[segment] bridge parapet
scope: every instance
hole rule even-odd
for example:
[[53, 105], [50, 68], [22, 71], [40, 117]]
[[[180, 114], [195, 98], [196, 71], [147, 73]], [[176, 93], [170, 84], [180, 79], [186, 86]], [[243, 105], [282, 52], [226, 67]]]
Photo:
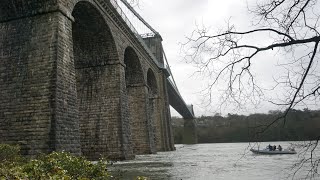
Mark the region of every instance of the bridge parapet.
[[[155, 55], [150, 49], [148, 45], [146, 43], [144, 39], [146, 36], [143, 36], [147, 34], [149, 35], [147, 37], [153, 37], [159, 36], [161, 37], [159, 33], [157, 32], [145, 21], [144, 20], [130, 5], [127, 1], [123, 0], [110, 0], [111, 3], [117, 11], [128, 26], [135, 35], [138, 40], [140, 43], [144, 48], [155, 64], [160, 68], [164, 68], [164, 64], [159, 61], [157, 57]], [[138, 31], [135, 27], [131, 22], [127, 15], [129, 13], [134, 13], [132, 14], [145, 24], [148, 28], [149, 29], [151, 29], [151, 33], [146, 33], [142, 34], [138, 32]], [[123, 10], [127, 8], [128, 9], [126, 12], [126, 14]]]

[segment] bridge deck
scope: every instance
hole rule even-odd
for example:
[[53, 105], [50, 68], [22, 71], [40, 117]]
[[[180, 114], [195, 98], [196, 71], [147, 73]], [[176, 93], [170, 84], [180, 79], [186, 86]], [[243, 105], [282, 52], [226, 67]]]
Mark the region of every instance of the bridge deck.
[[194, 118], [194, 114], [192, 108], [189, 108], [188, 106], [183, 99], [178, 91], [173, 84], [170, 79], [167, 79], [168, 92], [169, 98], [169, 104], [185, 119], [192, 119]]

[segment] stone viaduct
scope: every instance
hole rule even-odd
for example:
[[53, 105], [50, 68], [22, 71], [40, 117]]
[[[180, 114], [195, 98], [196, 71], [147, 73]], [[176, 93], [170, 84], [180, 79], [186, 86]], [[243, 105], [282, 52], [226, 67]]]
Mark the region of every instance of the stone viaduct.
[[[68, 151], [74, 154], [81, 154], [92, 160], [98, 159], [101, 155], [112, 159], [132, 159], [134, 155], [174, 150], [169, 104], [174, 104], [182, 112], [187, 109], [182, 98], [174, 97], [176, 92], [168, 80], [168, 73], [165, 69], [160, 47], [161, 43], [161, 36], [150, 37], [141, 42], [119, 14], [109, 0], [1, 0], [0, 7], [0, 143], [19, 144], [23, 154], [32, 156], [41, 153], [48, 153], [54, 151]], [[147, 43], [152, 54], [148, 53], [145, 47]], [[186, 114], [187, 118], [192, 119], [193, 114]]]

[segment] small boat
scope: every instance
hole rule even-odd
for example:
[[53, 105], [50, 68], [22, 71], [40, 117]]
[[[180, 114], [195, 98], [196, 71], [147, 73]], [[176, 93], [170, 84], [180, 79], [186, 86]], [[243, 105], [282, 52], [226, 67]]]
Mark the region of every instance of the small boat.
[[252, 149], [254, 148], [250, 149], [250, 151], [256, 154], [267, 154], [271, 155], [280, 154], [296, 154], [296, 152], [293, 148], [285, 149], [281, 150], [281, 151], [277, 149], [278, 150], [269, 150], [268, 148], [264, 149]]

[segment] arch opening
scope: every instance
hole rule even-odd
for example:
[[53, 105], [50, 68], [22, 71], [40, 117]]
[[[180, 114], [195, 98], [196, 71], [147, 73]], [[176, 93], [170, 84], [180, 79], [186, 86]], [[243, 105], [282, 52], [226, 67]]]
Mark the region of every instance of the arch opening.
[[152, 70], [150, 68], [147, 73], [147, 84], [149, 88], [149, 95], [154, 96], [156, 96], [158, 94], [158, 90], [157, 83], [155, 76]]
[[75, 7], [72, 14], [75, 20], [72, 25], [72, 32], [74, 59], [76, 78], [77, 98], [80, 129], [81, 153], [90, 159], [97, 159], [103, 156], [108, 156], [116, 152], [121, 152], [116, 148], [121, 147], [119, 140], [121, 137], [114, 136], [121, 134], [118, 123], [119, 116], [115, 107], [111, 107], [119, 100], [115, 95], [119, 90], [115, 84], [117, 84], [114, 79], [118, 76], [114, 71], [114, 67], [108, 64], [110, 61], [118, 59], [116, 48], [110, 29], [100, 13], [94, 6], [87, 2], [78, 2]]
[[133, 48], [129, 47], [127, 47], [124, 54], [124, 62], [126, 66], [125, 75], [126, 79], [126, 83], [127, 87], [130, 86], [140, 85], [144, 83], [143, 73], [138, 55], [135, 52]]

